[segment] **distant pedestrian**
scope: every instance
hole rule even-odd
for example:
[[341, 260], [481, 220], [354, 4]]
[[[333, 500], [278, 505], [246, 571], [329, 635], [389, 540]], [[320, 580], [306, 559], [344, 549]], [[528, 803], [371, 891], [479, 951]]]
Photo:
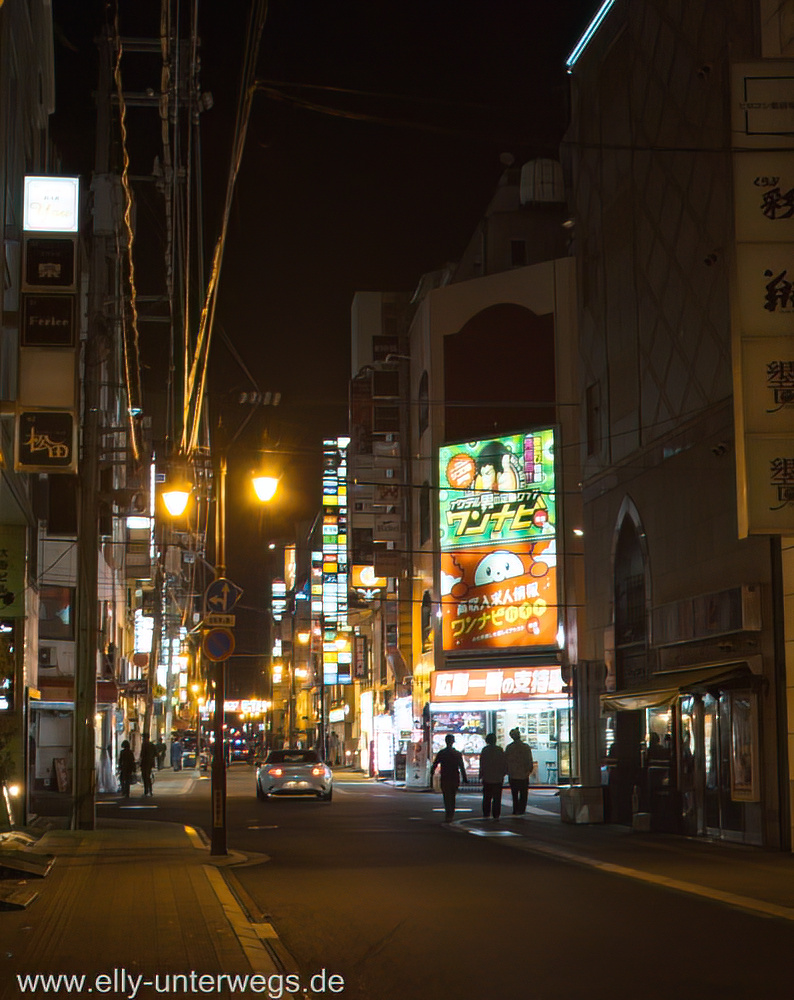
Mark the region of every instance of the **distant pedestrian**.
[[438, 752], [432, 766], [431, 777], [435, 772], [436, 768], [440, 768], [440, 779], [445, 811], [445, 820], [448, 824], [454, 817], [457, 791], [461, 781], [466, 782], [466, 773], [462, 754], [453, 747], [455, 739], [454, 735], [448, 733], [445, 737], [446, 746]]
[[508, 770], [507, 760], [504, 750], [496, 744], [496, 737], [494, 733], [489, 733], [486, 737], [486, 744], [482, 749], [480, 755], [479, 774], [483, 789], [483, 817], [488, 818], [492, 815], [495, 821], [500, 819], [504, 778]]
[[183, 751], [181, 742], [178, 738], [172, 739], [171, 748], [171, 762], [172, 766], [175, 771], [181, 771], [182, 767], [182, 755]]
[[167, 749], [166, 745], [161, 736], [160, 736], [155, 746], [157, 758], [157, 769], [162, 770], [165, 766], [165, 760]]
[[134, 755], [131, 749], [129, 740], [124, 740], [121, 745], [118, 761], [118, 774], [122, 793], [125, 798], [129, 798], [130, 794], [130, 787], [136, 771], [136, 764]]
[[534, 767], [534, 761], [531, 749], [521, 738], [521, 734], [519, 728], [514, 728], [509, 734], [512, 741], [505, 749], [505, 754], [507, 761], [509, 781], [513, 799], [513, 815], [525, 815], [527, 804], [529, 779]]
[[144, 735], [142, 744], [140, 762], [143, 785], [143, 796], [149, 796], [153, 795], [152, 773], [156, 765], [157, 754], [155, 746], [151, 741], [148, 735]]

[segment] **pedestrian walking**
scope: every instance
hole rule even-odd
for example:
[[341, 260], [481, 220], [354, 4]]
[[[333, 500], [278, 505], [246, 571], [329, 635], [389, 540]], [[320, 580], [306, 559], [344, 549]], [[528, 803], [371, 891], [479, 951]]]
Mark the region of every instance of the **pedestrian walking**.
[[125, 798], [129, 798], [130, 794], [130, 787], [136, 771], [136, 764], [134, 755], [130, 747], [130, 742], [126, 739], [122, 742], [118, 760], [118, 774], [122, 793]]
[[436, 769], [440, 767], [440, 779], [445, 811], [445, 820], [448, 824], [454, 817], [457, 791], [461, 781], [465, 782], [466, 776], [464, 761], [461, 753], [453, 747], [455, 739], [454, 735], [448, 733], [445, 737], [446, 746], [438, 752], [432, 766], [431, 773], [431, 779]]
[[502, 792], [505, 776], [508, 770], [508, 766], [505, 751], [496, 744], [496, 737], [494, 733], [489, 733], [486, 737], [486, 743], [480, 752], [479, 775], [483, 789], [483, 817], [488, 818], [492, 815], [494, 820], [498, 820], [501, 814]]
[[144, 735], [142, 744], [140, 762], [144, 796], [153, 796], [153, 791], [152, 774], [156, 765], [157, 755], [155, 746], [151, 741], [149, 735]]
[[521, 738], [521, 734], [519, 728], [514, 728], [509, 734], [512, 741], [505, 749], [508, 771], [508, 777], [513, 799], [513, 815], [523, 815], [526, 811], [529, 779], [534, 767], [534, 761], [531, 749]]
[[155, 745], [157, 760], [157, 769], [162, 770], [165, 766], [165, 760], [167, 749], [166, 745], [161, 736], [159, 736], [156, 744]]
[[175, 771], [181, 771], [182, 767], [182, 745], [179, 739], [176, 738], [172, 740], [171, 747], [171, 762], [172, 766]]

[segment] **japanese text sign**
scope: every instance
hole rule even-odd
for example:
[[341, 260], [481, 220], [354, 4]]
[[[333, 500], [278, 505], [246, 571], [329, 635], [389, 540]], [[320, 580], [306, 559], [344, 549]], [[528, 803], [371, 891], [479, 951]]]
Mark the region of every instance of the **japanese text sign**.
[[455, 671], [435, 671], [431, 678], [431, 703], [436, 704], [468, 702], [493, 702], [526, 700], [534, 698], [547, 698], [563, 695], [565, 690], [560, 668], [556, 666], [543, 667], [485, 668]]
[[440, 571], [443, 648], [448, 652], [487, 651], [496, 648], [553, 646], [557, 643], [556, 508], [553, 429], [543, 430], [484, 441], [440, 448], [440, 516], [441, 538]]

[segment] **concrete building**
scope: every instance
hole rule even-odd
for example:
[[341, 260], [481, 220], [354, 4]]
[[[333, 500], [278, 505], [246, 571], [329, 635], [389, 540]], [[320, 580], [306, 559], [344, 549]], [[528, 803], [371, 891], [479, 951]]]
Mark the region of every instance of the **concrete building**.
[[[354, 382], [351, 468], [354, 511], [350, 518], [354, 551], [357, 545], [356, 489], [378, 489], [391, 480], [398, 534], [388, 537], [392, 558], [373, 558], [374, 575], [393, 580], [394, 614], [387, 600], [380, 605], [386, 665], [392, 648], [401, 655], [388, 679], [394, 694], [382, 700], [381, 726], [392, 733], [392, 745], [406, 756], [406, 782], [426, 785], [429, 761], [449, 731], [454, 733], [475, 781], [478, 754], [486, 733], [494, 729], [503, 744], [514, 725], [534, 744], [538, 765], [534, 780], [545, 785], [578, 776], [568, 650], [577, 648], [576, 539], [565, 526], [579, 527], [576, 496], [559, 489], [560, 477], [575, 475], [578, 406], [573, 261], [566, 257], [565, 200], [559, 163], [533, 160], [521, 169], [507, 169], [460, 262], [423, 277], [387, 354], [375, 355], [377, 322], [362, 333], [365, 306], [376, 304], [373, 293], [357, 296], [354, 312]], [[393, 436], [371, 448], [372, 457], [363, 464], [355, 457], [359, 408], [356, 385], [384, 382], [392, 377]], [[444, 502], [454, 492], [462, 503], [475, 503], [485, 525], [498, 509], [502, 527], [452, 545], [447, 521], [441, 524]], [[445, 464], [459, 458], [473, 467], [487, 449], [500, 449], [511, 470], [500, 468], [490, 486], [473, 477], [453, 490], [445, 478]], [[478, 565], [507, 549], [513, 570], [509, 588], [474, 578]], [[460, 642], [453, 632], [478, 630], [471, 608], [479, 600], [477, 619], [491, 607], [490, 623], [470, 642]], [[380, 392], [367, 388], [365, 412], [377, 414]], [[503, 528], [524, 518], [533, 524], [524, 531]]]
[[793, 238], [781, 200], [792, 185], [792, 115], [783, 80], [791, 78], [793, 4], [751, 0], [614, 2], [606, 2], [571, 57], [572, 121], [562, 147], [570, 182], [578, 290], [582, 399], [580, 432], [583, 494], [587, 624], [580, 637], [580, 659], [601, 667], [603, 717], [590, 702], [590, 725], [598, 730], [611, 821], [789, 849], [791, 842], [790, 784], [791, 626], [789, 602], [791, 503], [784, 476], [792, 446], [791, 399], [775, 381], [776, 363], [790, 357], [791, 307], [772, 286]]

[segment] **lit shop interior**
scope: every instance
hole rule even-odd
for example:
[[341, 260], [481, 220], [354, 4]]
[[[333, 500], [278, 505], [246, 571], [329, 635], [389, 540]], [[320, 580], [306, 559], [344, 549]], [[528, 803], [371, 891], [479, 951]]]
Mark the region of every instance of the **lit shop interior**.
[[431, 694], [432, 750], [434, 756], [445, 744], [445, 736], [451, 732], [455, 737], [455, 746], [463, 755], [468, 777], [475, 783], [478, 779], [479, 755], [488, 733], [495, 733], [498, 746], [507, 747], [511, 730], [519, 728], [522, 739], [531, 747], [535, 764], [530, 785], [549, 786], [570, 782], [572, 760], [575, 768], [575, 749], [573, 742], [571, 699], [564, 686], [559, 666], [547, 667], [486, 669], [438, 672], [433, 675]]

